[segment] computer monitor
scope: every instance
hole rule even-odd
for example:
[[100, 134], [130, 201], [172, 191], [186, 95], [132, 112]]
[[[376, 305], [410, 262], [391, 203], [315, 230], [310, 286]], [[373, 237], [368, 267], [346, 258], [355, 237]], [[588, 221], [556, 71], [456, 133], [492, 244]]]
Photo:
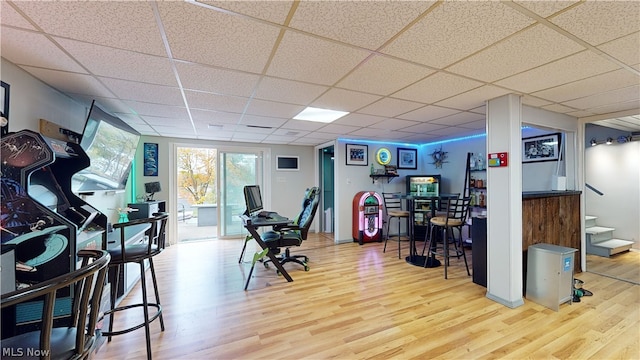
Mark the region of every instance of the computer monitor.
[[154, 194], [161, 191], [161, 187], [160, 182], [149, 182], [144, 184], [145, 188], [145, 192], [149, 195], [147, 195], [147, 200], [149, 201], [153, 201], [153, 198]]
[[244, 187], [244, 193], [246, 208], [246, 214], [250, 216], [251, 215], [263, 210], [263, 205], [260, 188], [258, 185], [248, 185]]

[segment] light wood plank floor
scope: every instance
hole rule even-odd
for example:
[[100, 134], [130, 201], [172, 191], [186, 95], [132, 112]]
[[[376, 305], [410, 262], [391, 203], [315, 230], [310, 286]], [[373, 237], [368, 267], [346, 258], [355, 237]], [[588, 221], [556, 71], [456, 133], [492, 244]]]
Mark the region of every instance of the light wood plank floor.
[[[576, 274], [595, 295], [582, 298], [581, 303], [563, 304], [558, 313], [525, 299], [525, 304], [513, 310], [486, 298], [486, 289], [473, 283], [465, 273], [463, 260], [452, 259], [448, 280], [443, 279], [443, 267], [425, 269], [409, 265], [398, 258], [396, 243], [389, 244], [392, 250], [382, 253], [382, 243], [336, 245], [324, 234], [310, 234], [310, 238], [292, 252], [307, 254], [311, 259], [308, 273], [295, 264], [286, 265], [295, 282], [288, 283], [271, 268], [267, 270], [258, 263], [248, 291], [242, 291], [251, 263], [237, 263], [243, 240], [218, 240], [173, 245], [157, 258], [156, 263], [167, 331], [161, 332], [157, 321], [152, 324], [153, 359], [520, 359], [636, 359], [640, 357], [640, 286], [590, 273]], [[102, 346], [94, 359], [145, 359], [144, 329], [117, 337]], [[116, 318], [116, 327], [137, 321], [135, 313]], [[122, 303], [139, 302], [140, 292], [136, 287]], [[249, 260], [255, 248], [245, 258]]]
[[590, 272], [625, 280], [640, 285], [640, 251], [627, 251], [612, 256], [608, 258], [595, 255], [587, 255], [587, 268]]

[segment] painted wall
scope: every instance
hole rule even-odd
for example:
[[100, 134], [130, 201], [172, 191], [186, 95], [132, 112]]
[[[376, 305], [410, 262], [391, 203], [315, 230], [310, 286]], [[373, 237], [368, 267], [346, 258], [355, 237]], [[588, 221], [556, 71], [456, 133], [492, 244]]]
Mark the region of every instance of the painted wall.
[[601, 226], [615, 228], [614, 237], [621, 239], [635, 241], [634, 248], [640, 250], [640, 196], [640, 140], [623, 144], [601, 145], [585, 148], [585, 182], [605, 194], [601, 196], [589, 189], [585, 189], [586, 215], [597, 216], [597, 224]]

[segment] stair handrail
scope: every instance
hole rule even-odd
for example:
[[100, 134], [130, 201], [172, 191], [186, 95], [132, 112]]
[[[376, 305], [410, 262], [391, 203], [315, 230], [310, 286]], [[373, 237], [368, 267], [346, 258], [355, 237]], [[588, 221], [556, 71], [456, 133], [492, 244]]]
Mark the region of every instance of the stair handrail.
[[605, 195], [604, 194], [604, 193], [595, 188], [589, 184], [587, 183], [585, 183], [586, 188], [587, 188], [593, 191], [597, 194], [601, 196]]

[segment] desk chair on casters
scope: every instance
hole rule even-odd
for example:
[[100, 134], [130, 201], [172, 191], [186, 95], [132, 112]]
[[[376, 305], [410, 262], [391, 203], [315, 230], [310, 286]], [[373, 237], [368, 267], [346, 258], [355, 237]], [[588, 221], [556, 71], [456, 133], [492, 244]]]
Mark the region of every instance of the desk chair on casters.
[[[443, 207], [447, 210], [438, 216], [433, 217], [430, 221], [431, 229], [429, 239], [425, 243], [423, 249], [423, 256], [428, 247], [428, 257], [435, 256], [437, 251], [438, 238], [434, 232], [441, 231], [442, 235], [440, 239], [442, 243], [442, 255], [444, 259], [444, 276], [447, 280], [447, 268], [451, 255], [449, 247], [452, 242], [454, 246], [454, 256], [458, 257], [462, 256], [464, 260], [468, 277], [470, 274], [462, 240], [462, 227], [465, 225], [470, 201], [470, 197], [459, 198], [445, 198], [441, 199]], [[457, 229], [459, 237], [455, 237], [454, 229]], [[426, 268], [428, 261], [425, 261]]]
[[383, 191], [382, 195], [387, 216], [386, 221], [386, 233], [383, 252], [386, 252], [387, 242], [390, 236], [389, 231], [391, 220], [394, 218], [398, 219], [398, 258], [401, 258], [401, 220], [405, 219], [407, 222], [407, 229], [410, 229], [409, 219], [410, 221], [410, 212], [402, 208], [402, 200], [400, 197], [400, 193], [384, 193]]
[[[145, 328], [147, 355], [148, 360], [152, 358], [150, 339], [150, 323], [159, 317], [161, 329], [164, 332], [164, 324], [153, 260], [153, 257], [161, 253], [165, 246], [165, 240], [166, 226], [169, 213], [156, 213], [150, 218], [138, 219], [123, 223], [114, 224], [113, 228], [120, 231], [121, 243], [119, 247], [109, 250], [112, 260], [108, 267], [117, 269], [111, 289], [111, 310], [104, 312], [105, 316], [111, 316], [108, 332], [103, 332], [110, 342], [112, 336], [122, 335], [141, 328]], [[121, 268], [128, 263], [136, 263], [140, 265], [142, 294], [143, 299], [141, 303], [114, 308], [116, 299]], [[113, 331], [114, 313], [142, 306], [145, 320], [139, 324], [126, 329]], [[144, 241], [132, 244], [126, 244], [125, 229], [130, 226], [139, 224], [148, 225]], [[156, 303], [148, 303], [145, 269], [145, 260], [148, 260], [151, 273]], [[149, 314], [149, 307], [155, 308], [156, 312], [152, 315]]]
[[[319, 202], [319, 187], [312, 187], [306, 191], [301, 212], [294, 220], [292, 224], [281, 226], [275, 226], [274, 230], [266, 232], [261, 236], [268, 248], [276, 254], [280, 252], [280, 248], [285, 247], [285, 253], [279, 257], [280, 264], [284, 264], [288, 262], [294, 262], [303, 266], [305, 271], [309, 271], [308, 258], [306, 255], [290, 255], [290, 247], [295, 246], [300, 246], [303, 241], [307, 239], [308, 232], [316, 213]], [[265, 267], [268, 267], [270, 260], [264, 262]]]
[[[2, 309], [14, 306], [21, 303], [30, 302], [41, 299], [44, 306], [40, 307], [41, 324], [39, 330], [18, 335], [2, 340], [3, 359], [5, 357], [5, 349], [16, 355], [18, 351], [23, 351], [26, 358], [26, 349], [37, 350], [49, 355], [40, 358], [65, 359], [89, 359], [96, 346], [96, 326], [102, 294], [104, 287], [110, 255], [104, 250], [80, 250], [77, 255], [82, 262], [81, 267], [76, 270], [36, 284], [26, 288], [3, 294], [1, 302]], [[69, 326], [62, 326], [54, 324], [54, 317], [58, 318], [61, 315], [56, 313], [55, 305], [58, 290], [66, 288], [73, 285], [72, 302]]]

